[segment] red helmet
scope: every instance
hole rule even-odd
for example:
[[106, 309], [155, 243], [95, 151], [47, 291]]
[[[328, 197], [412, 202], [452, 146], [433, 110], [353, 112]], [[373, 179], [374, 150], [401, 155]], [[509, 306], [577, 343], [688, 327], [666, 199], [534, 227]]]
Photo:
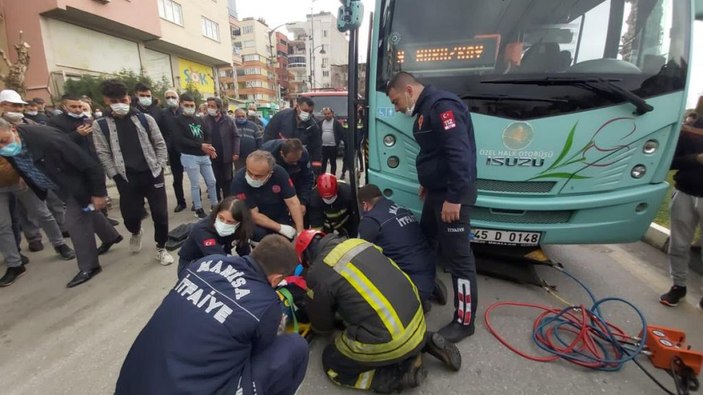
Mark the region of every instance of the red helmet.
[[328, 199], [333, 197], [337, 195], [338, 190], [337, 179], [335, 175], [328, 173], [324, 173], [317, 178], [317, 187], [319, 195], [324, 199]]
[[295, 241], [295, 248], [299, 261], [299, 262], [303, 263], [303, 255], [304, 251], [308, 248], [312, 241], [317, 235], [324, 236], [324, 233], [320, 231], [312, 229], [302, 231]]

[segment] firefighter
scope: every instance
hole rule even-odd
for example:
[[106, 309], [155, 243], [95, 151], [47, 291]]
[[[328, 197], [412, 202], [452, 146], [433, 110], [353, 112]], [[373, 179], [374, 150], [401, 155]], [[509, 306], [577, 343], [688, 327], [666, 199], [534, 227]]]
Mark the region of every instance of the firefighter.
[[346, 326], [342, 334], [324, 349], [322, 357], [323, 370], [335, 384], [353, 388], [385, 393], [389, 393], [419, 386], [427, 375], [423, 366], [422, 352], [427, 352], [442, 361], [449, 370], [458, 371], [461, 365], [461, 356], [455, 345], [447, 341], [437, 333], [427, 333], [423, 312], [416, 288], [408, 277], [373, 244], [361, 239], [350, 239], [332, 234], [327, 235], [315, 230], [305, 230], [296, 238], [295, 248], [301, 262], [306, 269], [305, 276], [311, 297], [307, 305], [307, 311], [314, 330], [318, 333], [328, 334], [336, 328], [335, 316], [339, 315]]
[[191, 263], [185, 268], [185, 274], [168, 294], [134, 342], [122, 366], [116, 386], [115, 394], [245, 394], [295, 394], [305, 375], [308, 359], [308, 344], [299, 334], [277, 334], [282, 315], [280, 300], [273, 288], [292, 272], [297, 263], [292, 243], [279, 235], [271, 235], [264, 238], [251, 255], [245, 257], [216, 255], [211, 255]]
[[276, 164], [284, 168], [288, 174], [293, 183], [304, 214], [304, 216], [310, 203], [314, 182], [314, 175], [310, 163], [310, 158], [300, 139], [295, 138], [283, 140], [279, 139], [266, 141], [261, 147], [261, 150], [270, 152], [276, 160]]
[[382, 248], [384, 254], [390, 258], [409, 276], [416, 286], [425, 311], [430, 310], [429, 299], [433, 297], [442, 305], [446, 304], [446, 288], [440, 280], [435, 278], [436, 272], [436, 257], [413, 214], [407, 209], [398, 205], [393, 201], [384, 197], [378, 187], [372, 184], [367, 184], [359, 189], [358, 198], [363, 214], [359, 227], [359, 237], [375, 244]]
[[352, 215], [354, 203], [350, 186], [345, 183], [338, 183], [337, 179], [334, 174], [326, 173], [319, 176], [316, 183], [316, 193], [313, 193], [311, 201], [311, 207], [308, 213], [309, 223], [312, 228], [328, 233], [336, 232], [344, 236], [352, 237], [357, 235], [358, 220]]
[[455, 312], [452, 320], [438, 332], [454, 343], [474, 334], [477, 300], [476, 267], [470, 244], [470, 210], [476, 199], [476, 151], [473, 128], [468, 108], [461, 99], [452, 93], [421, 84], [414, 76], [406, 72], [399, 72], [389, 81], [386, 92], [396, 111], [414, 118], [413, 133], [420, 150], [416, 158], [416, 168], [420, 186], [419, 195], [424, 201], [421, 219], [421, 225], [428, 239], [437, 245], [439, 256], [452, 277]]

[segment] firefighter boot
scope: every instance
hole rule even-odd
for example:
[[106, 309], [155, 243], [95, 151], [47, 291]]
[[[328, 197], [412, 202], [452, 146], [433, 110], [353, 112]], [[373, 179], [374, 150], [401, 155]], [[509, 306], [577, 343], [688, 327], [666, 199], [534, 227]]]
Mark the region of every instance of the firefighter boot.
[[440, 305], [447, 305], [447, 288], [445, 284], [438, 278], [436, 278], [434, 284], [434, 288], [432, 294], [432, 298]]
[[452, 280], [455, 298], [454, 300], [455, 312], [455, 316], [453, 320], [438, 331], [445, 339], [451, 342], [456, 343], [469, 336], [473, 335], [475, 330], [474, 323], [473, 310], [474, 302], [471, 296], [471, 283], [469, 279], [452, 276]]
[[442, 362], [449, 370], [456, 371], [460, 371], [462, 359], [461, 355], [456, 345], [446, 340], [443, 336], [438, 333], [428, 333], [428, 339], [424, 351], [425, 351]]
[[423, 366], [421, 353], [415, 357], [400, 363], [396, 365], [377, 369], [372, 384], [371, 388], [374, 392], [387, 394], [401, 391], [407, 389], [418, 387], [425, 380], [427, 373]]

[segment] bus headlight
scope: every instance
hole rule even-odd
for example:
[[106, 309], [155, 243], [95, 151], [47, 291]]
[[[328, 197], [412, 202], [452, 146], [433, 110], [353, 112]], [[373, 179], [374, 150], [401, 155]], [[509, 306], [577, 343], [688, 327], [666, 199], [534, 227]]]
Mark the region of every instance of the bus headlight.
[[390, 135], [386, 135], [383, 139], [383, 142], [385, 146], [390, 147], [394, 146], [396, 142], [396, 140], [394, 136], [389, 134]]
[[631, 171], [631, 176], [636, 179], [640, 179], [641, 178], [646, 174], [647, 170], [645, 166], [640, 164], [641, 165], [636, 165]]
[[653, 154], [658, 150], [659, 146], [659, 142], [656, 140], [650, 140], [645, 143], [643, 150], [644, 154], [648, 155], [652, 155]]
[[395, 169], [396, 168], [399, 166], [399, 158], [395, 156], [392, 156], [388, 158], [387, 163], [388, 167]]

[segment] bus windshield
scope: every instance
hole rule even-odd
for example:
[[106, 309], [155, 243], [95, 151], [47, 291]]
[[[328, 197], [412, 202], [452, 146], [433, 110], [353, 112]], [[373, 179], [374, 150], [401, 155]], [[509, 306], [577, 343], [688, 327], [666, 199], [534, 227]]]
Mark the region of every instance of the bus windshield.
[[[381, 92], [392, 75], [401, 70], [411, 72], [427, 83], [455, 92], [466, 99], [472, 112], [518, 119], [527, 119], [569, 113], [631, 101], [633, 97], [646, 98], [682, 90], [686, 84], [691, 14], [690, 2], [673, 0], [503, 0], [445, 0], [436, 2], [383, 0], [378, 55], [377, 89]], [[593, 89], [593, 84], [583, 84], [583, 78], [601, 78], [610, 85], [607, 89]], [[561, 83], [552, 83], [560, 77]]]
[[338, 95], [332, 95], [328, 94], [324, 95], [317, 95], [312, 93], [303, 95], [308, 97], [314, 101], [315, 105], [315, 112], [320, 113], [323, 108], [331, 108], [335, 115], [335, 116], [345, 118], [347, 117], [348, 109], [348, 95], [345, 93]]

